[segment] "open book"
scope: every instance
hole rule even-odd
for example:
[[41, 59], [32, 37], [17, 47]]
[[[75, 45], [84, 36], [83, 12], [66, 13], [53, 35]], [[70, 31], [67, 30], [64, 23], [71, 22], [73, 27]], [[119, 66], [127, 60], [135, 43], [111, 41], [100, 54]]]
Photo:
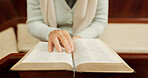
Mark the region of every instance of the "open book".
[[53, 52], [48, 52], [48, 42], [40, 42], [33, 48], [17, 63], [10, 69], [13, 70], [64, 70], [80, 72], [98, 72], [123, 73], [131, 73], [135, 71], [127, 65], [116, 52], [115, 52], [107, 45], [98, 39], [76, 39], [74, 43], [75, 51], [71, 54], [66, 53], [65, 50], [61, 53], [57, 52], [55, 48]]

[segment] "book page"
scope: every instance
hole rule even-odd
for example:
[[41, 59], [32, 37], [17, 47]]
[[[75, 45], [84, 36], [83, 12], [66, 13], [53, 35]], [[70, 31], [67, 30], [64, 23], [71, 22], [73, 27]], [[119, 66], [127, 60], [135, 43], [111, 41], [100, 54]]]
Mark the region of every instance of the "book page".
[[114, 56], [114, 53], [110, 51], [107, 47], [105, 47], [104, 43], [98, 39], [79, 39], [74, 42], [75, 46], [74, 59], [75, 63], [75, 67], [76, 67], [80, 64], [85, 63], [120, 63], [123, 62], [119, 59], [118, 58], [115, 54]]
[[21, 62], [24, 63], [67, 63], [71, 65], [73, 68], [72, 54], [70, 54], [66, 53], [65, 49], [63, 47], [63, 52], [62, 53], [56, 52], [58, 51], [54, 48], [53, 52], [48, 52], [48, 42], [39, 42], [32, 52]]

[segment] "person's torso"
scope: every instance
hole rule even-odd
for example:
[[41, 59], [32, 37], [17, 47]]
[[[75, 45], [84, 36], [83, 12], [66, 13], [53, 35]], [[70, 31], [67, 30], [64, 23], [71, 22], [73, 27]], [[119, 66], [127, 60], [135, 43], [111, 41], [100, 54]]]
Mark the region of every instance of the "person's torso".
[[72, 7], [74, 8], [70, 8], [70, 7], [65, 0], [54, 0], [55, 4], [56, 20], [58, 25], [58, 26], [63, 25], [72, 25], [73, 19], [73, 17], [75, 5]]
[[67, 4], [66, 0], [54, 0], [55, 6], [56, 19], [58, 27], [59, 28], [64, 29], [62, 30], [66, 30], [71, 34], [72, 34], [72, 30], [73, 18], [75, 6], [75, 3], [74, 6], [72, 8]]

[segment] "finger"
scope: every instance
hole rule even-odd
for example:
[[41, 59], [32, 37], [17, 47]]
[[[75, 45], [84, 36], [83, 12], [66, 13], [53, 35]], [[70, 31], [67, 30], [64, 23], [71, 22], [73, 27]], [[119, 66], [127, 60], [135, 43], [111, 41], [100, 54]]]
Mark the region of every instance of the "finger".
[[62, 52], [62, 48], [57, 37], [54, 37], [53, 40], [53, 44], [55, 45], [56, 49], [58, 52]]
[[72, 39], [68, 32], [64, 30], [65, 31], [63, 31], [66, 38], [67, 39], [72, 51], [74, 51], [74, 47]]
[[60, 41], [60, 45], [63, 47], [64, 47], [62, 43]]
[[48, 42], [48, 51], [51, 52], [53, 51], [53, 44], [51, 39], [49, 39]]
[[62, 44], [64, 47], [67, 53], [71, 53], [71, 49], [67, 40], [64, 35], [61, 35], [57, 38], [59, 38], [62, 43]]

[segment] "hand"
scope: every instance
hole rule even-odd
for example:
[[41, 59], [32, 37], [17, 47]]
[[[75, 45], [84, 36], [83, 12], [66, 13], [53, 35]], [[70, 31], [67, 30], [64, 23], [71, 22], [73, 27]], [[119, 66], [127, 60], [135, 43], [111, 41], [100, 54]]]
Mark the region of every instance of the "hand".
[[[62, 44], [65, 49], [67, 53], [72, 53], [70, 52], [74, 51], [74, 47], [72, 39], [68, 32], [65, 30], [56, 30], [52, 31], [49, 35], [48, 47], [48, 51], [51, 52], [53, 51], [53, 44], [55, 46], [58, 52], [62, 52], [62, 48], [61, 45]], [[61, 41], [61, 44], [60, 43]]]
[[83, 37], [79, 36], [75, 36], [72, 38], [73, 42], [77, 39], [81, 39]]

